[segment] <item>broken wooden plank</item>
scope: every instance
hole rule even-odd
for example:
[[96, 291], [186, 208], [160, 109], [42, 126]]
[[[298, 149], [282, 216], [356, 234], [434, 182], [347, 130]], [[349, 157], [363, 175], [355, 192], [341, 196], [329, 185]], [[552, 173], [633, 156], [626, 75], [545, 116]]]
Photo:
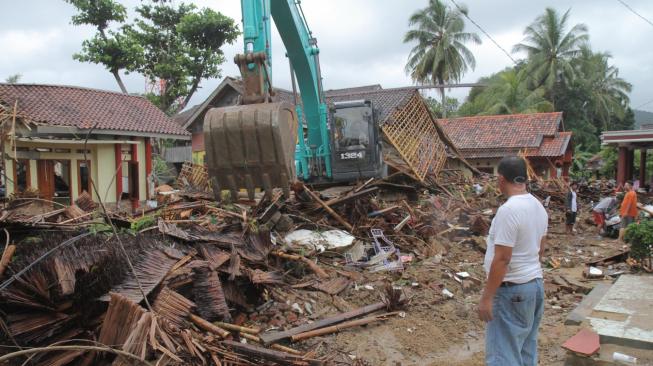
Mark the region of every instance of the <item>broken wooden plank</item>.
[[616, 254], [596, 260], [588, 262], [585, 262], [586, 265], [592, 266], [596, 266], [600, 264], [606, 264], [617, 263], [625, 261], [628, 257], [630, 252], [630, 250], [626, 250]]
[[300, 356], [293, 354], [265, 348], [260, 346], [249, 344], [245, 344], [238, 342], [229, 340], [225, 340], [220, 343], [235, 350], [240, 353], [253, 357], [282, 364], [313, 365], [316, 363], [308, 361], [318, 361], [316, 360], [307, 360]]
[[295, 342], [315, 337], [339, 332], [346, 329], [358, 326], [366, 325], [375, 322], [380, 321], [387, 320], [389, 316], [396, 315], [399, 313], [397, 312], [368, 317], [347, 322], [310, 331], [297, 334], [292, 336], [291, 339], [294, 343]]
[[264, 344], [266, 345], [290, 338], [294, 335], [325, 327], [346, 321], [355, 318], [366, 315], [387, 307], [387, 303], [382, 302], [376, 303], [362, 307], [349, 312], [340, 314], [320, 320], [314, 322], [309, 324], [305, 324], [285, 331], [263, 333], [259, 335]]
[[348, 279], [344, 277], [337, 277], [325, 282], [321, 282], [312, 286], [315, 288], [330, 295], [336, 295], [345, 290], [350, 283]]

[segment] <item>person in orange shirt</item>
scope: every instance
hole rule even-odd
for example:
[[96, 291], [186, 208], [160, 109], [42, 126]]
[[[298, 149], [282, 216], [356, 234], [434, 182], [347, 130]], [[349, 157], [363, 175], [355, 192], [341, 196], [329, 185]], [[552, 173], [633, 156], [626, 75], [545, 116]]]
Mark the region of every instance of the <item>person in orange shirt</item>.
[[638, 214], [637, 201], [637, 196], [635, 191], [633, 189], [632, 184], [629, 180], [624, 186], [626, 193], [620, 207], [621, 227], [619, 233], [619, 239], [623, 241], [625, 230], [627, 226], [633, 223]]

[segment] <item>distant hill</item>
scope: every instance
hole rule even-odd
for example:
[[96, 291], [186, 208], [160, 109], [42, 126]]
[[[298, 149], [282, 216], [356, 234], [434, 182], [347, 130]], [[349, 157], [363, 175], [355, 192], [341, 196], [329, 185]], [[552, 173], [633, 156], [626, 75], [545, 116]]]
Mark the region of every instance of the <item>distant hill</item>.
[[653, 112], [650, 112], [641, 110], [633, 109], [635, 121], [635, 128], [638, 129], [643, 124], [653, 124]]

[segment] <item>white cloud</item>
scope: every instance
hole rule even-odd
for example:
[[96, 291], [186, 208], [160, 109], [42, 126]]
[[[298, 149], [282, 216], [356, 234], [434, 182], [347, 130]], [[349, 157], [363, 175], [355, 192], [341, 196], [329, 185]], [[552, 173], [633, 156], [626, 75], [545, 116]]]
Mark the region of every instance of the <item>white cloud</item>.
[[[403, 70], [411, 46], [403, 43], [403, 36], [408, 28], [408, 17], [416, 10], [425, 6], [429, 0], [302, 0], [309, 25], [319, 42], [325, 89], [380, 83], [385, 87], [410, 85], [410, 80]], [[470, 16], [494, 37], [506, 50], [511, 51], [513, 45], [523, 39], [522, 30], [549, 6], [563, 12], [571, 7], [570, 25], [582, 22], [588, 26], [592, 44], [595, 50], [609, 51], [614, 55], [613, 62], [620, 69], [621, 75], [633, 84], [632, 104], [636, 106], [653, 98], [653, 50], [649, 45], [653, 28], [614, 0], [588, 1], [548, 0], [533, 1], [513, 0], [464, 0], [470, 11]], [[0, 25], [0, 40], [4, 52], [0, 57], [0, 80], [10, 74], [21, 72], [25, 82], [73, 84], [104, 89], [118, 90], [112, 77], [102, 66], [82, 63], [72, 60], [72, 54], [80, 50], [82, 41], [93, 33], [88, 27], [75, 27], [69, 23], [75, 8], [61, 0], [30, 0], [17, 2], [3, 9], [3, 21]], [[510, 60], [469, 22], [466, 29], [479, 33], [485, 42], [480, 46], [470, 45], [477, 61], [477, 67], [463, 78], [462, 82], [474, 82], [511, 64]], [[284, 47], [274, 29], [273, 48], [274, 82], [279, 87], [290, 88], [290, 80]], [[208, 6], [233, 18], [240, 24], [240, 0], [186, 0], [200, 7]], [[242, 50], [242, 40], [224, 47], [226, 62], [222, 65], [223, 75], [238, 75], [238, 71], [232, 61], [234, 55]], [[653, 0], [627, 0], [628, 4], [649, 19], [653, 19]], [[206, 80], [191, 103], [199, 103], [219, 84], [219, 80]], [[136, 74], [124, 77], [129, 89], [139, 93], [145, 89], [144, 79]], [[462, 100], [469, 90], [452, 88], [450, 94]], [[131, 9], [141, 0], [118, 0]], [[653, 111], [653, 103], [645, 107]]]
[[44, 55], [52, 44], [59, 42], [64, 37], [63, 30], [56, 28], [52, 29], [41, 30], [21, 29], [12, 29], [0, 32], [0, 44], [2, 44], [4, 57], [0, 61], [0, 67], [6, 65], [19, 64], [22, 60], [34, 57], [39, 57]]

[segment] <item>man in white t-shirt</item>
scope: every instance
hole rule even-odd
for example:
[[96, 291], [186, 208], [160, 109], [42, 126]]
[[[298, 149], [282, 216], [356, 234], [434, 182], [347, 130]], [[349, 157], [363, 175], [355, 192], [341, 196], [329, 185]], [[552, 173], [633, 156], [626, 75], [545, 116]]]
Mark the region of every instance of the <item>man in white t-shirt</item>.
[[487, 248], [484, 264], [488, 277], [479, 305], [478, 312], [481, 319], [487, 322], [486, 333], [486, 364], [492, 366], [537, 366], [537, 340], [538, 330], [543, 311], [544, 293], [540, 259], [544, 249], [544, 240], [548, 225], [548, 216], [540, 201], [526, 191], [527, 171], [525, 160], [518, 157], [504, 157], [498, 165], [499, 189], [508, 199], [498, 210], [492, 222], [487, 240]]

